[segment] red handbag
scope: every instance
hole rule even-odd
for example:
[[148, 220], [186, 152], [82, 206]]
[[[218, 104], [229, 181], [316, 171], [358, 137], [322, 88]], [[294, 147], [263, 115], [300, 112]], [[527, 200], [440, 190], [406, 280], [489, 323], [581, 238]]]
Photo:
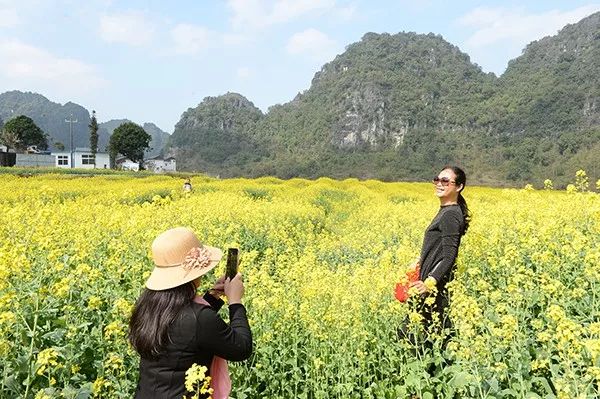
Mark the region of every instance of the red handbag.
[[409, 296], [408, 291], [410, 287], [411, 283], [419, 280], [420, 267], [418, 265], [414, 270], [406, 272], [406, 275], [408, 279], [408, 283], [397, 283], [395, 289], [395, 297], [398, 301], [402, 302], [406, 302]]

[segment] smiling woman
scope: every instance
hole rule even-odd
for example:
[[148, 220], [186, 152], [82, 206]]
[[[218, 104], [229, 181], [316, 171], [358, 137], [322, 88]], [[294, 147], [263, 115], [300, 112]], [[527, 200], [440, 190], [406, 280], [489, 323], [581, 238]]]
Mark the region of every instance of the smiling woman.
[[433, 180], [435, 187], [435, 195], [440, 199], [440, 210], [428, 227], [425, 233], [419, 263], [420, 271], [418, 280], [412, 284], [418, 291], [421, 296], [420, 310], [424, 320], [425, 327], [429, 328], [436, 318], [442, 328], [450, 328], [450, 320], [446, 317], [445, 310], [448, 306], [448, 294], [445, 286], [454, 276], [454, 268], [462, 236], [468, 229], [470, 218], [468, 207], [462, 193], [466, 183], [466, 176], [463, 170], [455, 166], [446, 166]]

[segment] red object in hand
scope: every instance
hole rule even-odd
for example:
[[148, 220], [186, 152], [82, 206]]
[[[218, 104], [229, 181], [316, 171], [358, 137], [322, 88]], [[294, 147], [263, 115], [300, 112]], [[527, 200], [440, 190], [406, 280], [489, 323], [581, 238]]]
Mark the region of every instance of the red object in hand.
[[396, 284], [395, 295], [396, 299], [401, 302], [405, 302], [408, 298], [408, 284], [404, 284], [398, 283]]
[[417, 266], [414, 270], [407, 272], [407, 276], [409, 280], [409, 282], [414, 282], [419, 280], [420, 269], [421, 268]]
[[395, 292], [395, 296], [397, 300], [401, 302], [405, 302], [409, 297], [408, 291], [411, 283], [418, 281], [420, 269], [417, 267], [412, 271], [407, 272], [408, 282], [404, 284], [398, 283], [396, 285]]

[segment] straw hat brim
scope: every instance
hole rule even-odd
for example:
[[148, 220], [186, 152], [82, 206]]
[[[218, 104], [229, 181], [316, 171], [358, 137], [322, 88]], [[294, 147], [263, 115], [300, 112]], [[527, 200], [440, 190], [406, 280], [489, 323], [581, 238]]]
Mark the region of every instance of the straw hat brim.
[[157, 291], [164, 290], [176, 287], [192, 281], [214, 269], [222, 258], [223, 253], [219, 248], [203, 245], [203, 247], [207, 249], [210, 255], [210, 262], [206, 267], [187, 270], [186, 271], [182, 265], [167, 267], [155, 266], [150, 276], [146, 282], [146, 288]]

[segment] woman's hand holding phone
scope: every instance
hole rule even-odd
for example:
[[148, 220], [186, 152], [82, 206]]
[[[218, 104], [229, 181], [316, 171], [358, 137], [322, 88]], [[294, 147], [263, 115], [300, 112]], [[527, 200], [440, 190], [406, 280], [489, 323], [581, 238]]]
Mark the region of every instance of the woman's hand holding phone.
[[216, 281], [213, 286], [208, 292], [216, 298], [220, 298], [224, 293], [224, 284], [226, 277], [227, 276], [223, 276], [216, 280]]
[[231, 304], [241, 303], [241, 300], [244, 294], [245, 289], [244, 286], [241, 273], [238, 272], [233, 279], [227, 278], [224, 282], [224, 292], [228, 299], [228, 303]]

